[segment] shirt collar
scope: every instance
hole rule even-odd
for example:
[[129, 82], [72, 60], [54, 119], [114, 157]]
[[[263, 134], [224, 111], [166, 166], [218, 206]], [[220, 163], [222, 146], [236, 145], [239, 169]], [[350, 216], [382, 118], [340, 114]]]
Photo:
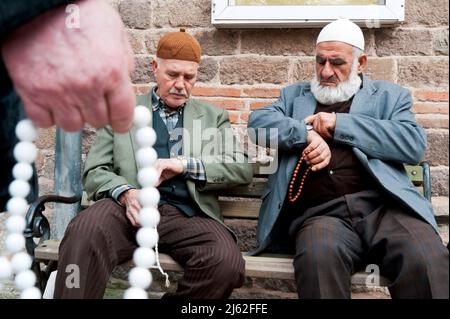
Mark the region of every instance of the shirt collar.
[[161, 99], [156, 92], [157, 88], [158, 87], [154, 87], [152, 90], [151, 95], [151, 99], [152, 107], [153, 111], [156, 111], [162, 109], [167, 113], [170, 114], [177, 112], [181, 115], [183, 112], [186, 103], [183, 103], [177, 110], [173, 111], [168, 111], [168, 110], [165, 104]]

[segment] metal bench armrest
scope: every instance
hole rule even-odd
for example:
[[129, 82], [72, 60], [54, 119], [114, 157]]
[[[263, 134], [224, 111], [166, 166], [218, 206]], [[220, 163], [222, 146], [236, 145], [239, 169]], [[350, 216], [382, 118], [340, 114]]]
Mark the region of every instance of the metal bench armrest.
[[28, 253], [32, 256], [34, 256], [34, 250], [37, 245], [32, 238], [40, 238], [40, 241], [47, 240], [50, 238], [50, 226], [47, 218], [43, 213], [45, 209], [45, 204], [51, 202], [70, 204], [76, 203], [81, 201], [81, 195], [76, 196], [68, 197], [57, 195], [46, 195], [44, 196], [40, 196], [29, 208], [26, 215], [26, 227], [24, 233], [26, 240], [26, 248]]
[[419, 163], [423, 170], [423, 194], [426, 199], [431, 202], [431, 183], [430, 166], [428, 162], [426, 161]]

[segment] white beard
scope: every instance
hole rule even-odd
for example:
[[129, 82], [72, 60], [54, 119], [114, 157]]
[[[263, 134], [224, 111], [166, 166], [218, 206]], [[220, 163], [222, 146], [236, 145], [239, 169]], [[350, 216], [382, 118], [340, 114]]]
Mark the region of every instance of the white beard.
[[321, 86], [316, 74], [311, 81], [311, 90], [313, 94], [317, 101], [324, 105], [330, 105], [341, 102], [348, 101], [351, 97], [357, 93], [360, 88], [362, 81], [360, 77], [357, 72], [357, 68], [358, 58], [352, 66], [352, 70], [349, 77], [346, 81], [338, 83], [336, 87]]

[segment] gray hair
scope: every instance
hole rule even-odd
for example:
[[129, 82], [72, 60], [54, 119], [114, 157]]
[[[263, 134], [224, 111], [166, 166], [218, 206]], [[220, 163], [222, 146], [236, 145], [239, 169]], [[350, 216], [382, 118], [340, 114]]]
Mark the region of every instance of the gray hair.
[[352, 54], [353, 58], [352, 69], [358, 65], [358, 61], [362, 54], [364, 53], [363, 50], [360, 49], [356, 47], [353, 47]]
[[353, 47], [352, 54], [353, 54], [353, 58], [359, 59], [360, 56], [364, 53], [363, 50], [360, 49], [356, 47]]

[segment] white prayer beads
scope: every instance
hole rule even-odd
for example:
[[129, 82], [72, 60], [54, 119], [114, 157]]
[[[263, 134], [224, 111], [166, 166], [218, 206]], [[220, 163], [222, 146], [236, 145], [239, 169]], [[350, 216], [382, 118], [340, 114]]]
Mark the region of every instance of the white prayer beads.
[[25, 251], [25, 240], [23, 233], [26, 226], [25, 216], [28, 206], [26, 199], [31, 190], [29, 181], [33, 174], [32, 166], [31, 165], [35, 160], [37, 155], [37, 151], [36, 147], [33, 143], [39, 134], [30, 120], [21, 120], [16, 127], [16, 135], [20, 141], [15, 147], [13, 152], [14, 156], [18, 163], [13, 168], [12, 174], [15, 179], [9, 186], [9, 191], [11, 198], [7, 204], [7, 210], [10, 215], [6, 221], [5, 225], [8, 232], [5, 242], [5, 247], [11, 256], [11, 261], [6, 257], [0, 257], [0, 279], [8, 278], [15, 274], [14, 282], [16, 286], [21, 292], [21, 299], [41, 299], [41, 293], [39, 289], [35, 287], [36, 279], [34, 272], [30, 270], [32, 263], [32, 259]]
[[7, 203], [7, 210], [11, 215], [15, 215], [23, 217], [27, 211], [28, 205], [27, 201], [23, 198], [19, 197], [12, 197]]
[[127, 289], [124, 294], [124, 299], [148, 299], [148, 297], [147, 293], [144, 289], [136, 287], [131, 287]]
[[11, 233], [21, 233], [25, 230], [26, 224], [25, 219], [21, 216], [15, 215], [11, 215], [6, 221], [6, 229]]
[[157, 171], [154, 167], [147, 167], [140, 169], [137, 176], [139, 184], [143, 187], [150, 187], [154, 185], [155, 185], [159, 178], [159, 175]]
[[20, 180], [14, 180], [9, 186], [9, 192], [12, 197], [17, 197], [24, 198], [29, 195], [30, 189], [30, 185], [26, 181]]
[[140, 247], [135, 250], [135, 251], [133, 255], [133, 260], [136, 265], [141, 266], [139, 267], [149, 268], [155, 264], [156, 260], [156, 258], [154, 250], [150, 248], [146, 247]]
[[17, 273], [30, 269], [30, 268], [32, 264], [32, 260], [30, 256], [26, 253], [24, 252], [20, 252], [16, 254], [15, 254], [11, 260], [11, 265], [14, 272]]
[[143, 267], [135, 267], [130, 271], [129, 275], [129, 279], [130, 283], [133, 287], [135, 287], [143, 289], [147, 289], [150, 285], [152, 280], [152, 276], [148, 269]]
[[5, 241], [5, 245], [8, 251], [12, 253], [17, 253], [21, 251], [21, 250], [25, 248], [25, 240], [22, 234], [15, 233], [11, 233], [9, 234], [8, 234]]
[[37, 138], [38, 137], [38, 133], [34, 126], [30, 120], [24, 120], [19, 122], [16, 126], [15, 132], [17, 137], [22, 141], [30, 142], [34, 142]]
[[18, 162], [33, 163], [36, 158], [37, 154], [37, 150], [35, 145], [31, 142], [23, 141], [24, 142], [19, 142], [15, 147], [13, 152], [15, 158]]
[[142, 208], [139, 214], [139, 218], [140, 224], [144, 227], [154, 227], [158, 225], [160, 220], [160, 215], [157, 209], [153, 207], [146, 207]]
[[154, 186], [159, 178], [159, 174], [153, 166], [157, 158], [157, 153], [152, 147], [156, 141], [156, 132], [150, 127], [151, 115], [149, 109], [144, 106], [137, 106], [135, 110], [134, 119], [134, 124], [137, 129], [135, 139], [139, 147], [136, 153], [136, 159], [138, 166], [138, 171], [137, 178], [142, 188], [139, 192], [139, 201], [142, 207], [139, 213], [139, 220], [142, 226], [138, 231], [136, 235], [136, 239], [139, 246], [133, 254], [133, 260], [136, 266], [129, 272], [129, 282], [131, 287], [125, 291], [124, 299], [147, 299], [148, 295], [146, 291], [150, 286], [152, 282], [152, 275], [149, 269], [154, 265], [157, 259], [155, 253], [152, 248], [156, 246], [158, 241], [158, 235], [156, 227], [160, 219], [159, 213], [156, 208], [158, 204], [160, 197], [158, 190]]
[[160, 195], [158, 190], [154, 187], [145, 187], [140, 190], [138, 197], [140, 202], [143, 207], [153, 207], [158, 205], [160, 199]]
[[151, 147], [155, 144], [156, 140], [156, 134], [153, 128], [149, 127], [141, 127], [136, 133], [136, 140], [140, 147]]
[[20, 162], [13, 167], [13, 176], [16, 180], [20, 180], [27, 181], [32, 177], [33, 172], [31, 164]]
[[138, 244], [142, 247], [144, 247], [153, 248], [156, 244], [158, 241], [158, 234], [155, 228], [145, 227], [141, 227], [138, 231], [136, 235], [136, 239]]
[[157, 154], [155, 150], [151, 147], [145, 147], [137, 150], [136, 155], [137, 164], [141, 167], [147, 167], [152, 166], [155, 162], [157, 158]]
[[149, 126], [151, 119], [151, 114], [149, 110], [144, 106], [140, 105], [135, 108], [134, 117], [134, 126], [139, 129], [144, 128]]

